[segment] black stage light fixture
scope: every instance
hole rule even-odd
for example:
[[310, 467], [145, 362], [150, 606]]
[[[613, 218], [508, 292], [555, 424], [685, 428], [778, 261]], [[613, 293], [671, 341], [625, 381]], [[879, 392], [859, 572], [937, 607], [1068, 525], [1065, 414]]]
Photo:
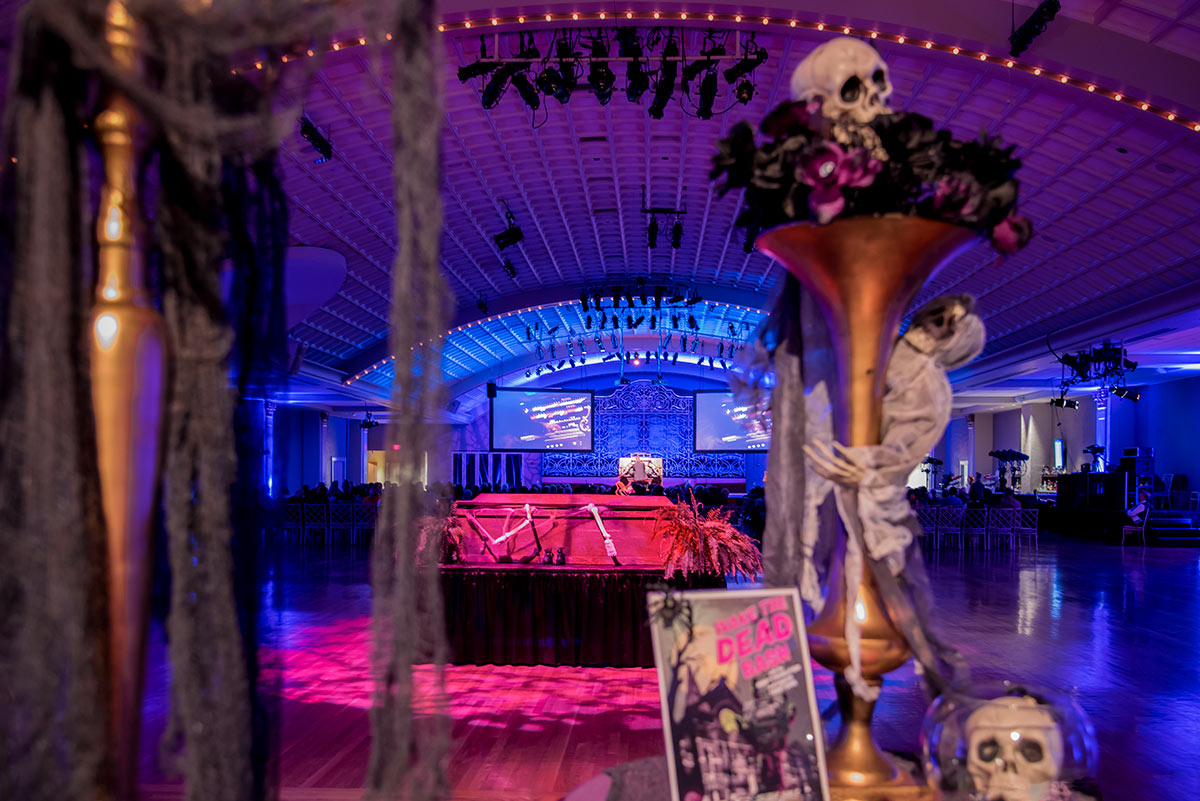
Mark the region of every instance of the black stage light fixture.
[[482, 77], [491, 73], [500, 67], [500, 62], [490, 62], [476, 61], [474, 63], [458, 68], [457, 73], [459, 80], [464, 83], [473, 78]]
[[496, 107], [503, 96], [512, 77], [520, 68], [516, 65], [508, 64], [494, 71], [483, 92], [481, 100], [483, 107], [490, 110]]
[[1060, 358], [1060, 362], [1082, 377], [1087, 375], [1090, 363], [1090, 355], [1086, 352], [1082, 352], [1075, 354], [1063, 354]]
[[[536, 79], [536, 85], [542, 92], [564, 104], [570, 100], [572, 87], [574, 82], [566, 79], [563, 72], [556, 68], [548, 66], [539, 73]], [[563, 70], [570, 70], [570, 66], [563, 64]]]
[[602, 312], [598, 328], [603, 329], [607, 327], [608, 321], [607, 312]]
[[537, 358], [540, 360], [544, 358], [544, 354], [543, 347], [539, 342], [536, 346], [536, 350]]
[[708, 359], [708, 366], [709, 366], [711, 370], [714, 366], [714, 361], [713, 357], [709, 356]]
[[498, 248], [502, 250], [520, 243], [525, 238], [522, 229], [516, 224], [514, 216], [506, 201], [502, 201], [505, 207], [505, 220], [507, 227], [501, 232], [493, 237]]
[[522, 71], [515, 74], [511, 80], [512, 85], [517, 89], [519, 95], [522, 99], [531, 109], [536, 110], [540, 107], [541, 96], [531, 82], [526, 72]]
[[672, 314], [670, 320], [671, 318], [671, 327], [674, 329], [678, 329], [679, 325], [679, 318], [677, 314]]
[[594, 343], [597, 349], [601, 351], [605, 350], [601, 337], [597, 334], [594, 338]]
[[696, 352], [700, 343], [700, 339], [698, 335], [693, 338], [691, 351], [694, 353]]
[[590, 330], [592, 326], [593, 318], [589, 313], [585, 319], [585, 327]]
[[378, 421], [373, 419], [373, 414], [369, 411], [367, 411], [363, 420], [360, 424], [360, 429], [367, 430], [374, 428], [380, 425]]
[[527, 341], [532, 341], [532, 332], [531, 328], [527, 325], [526, 326], [526, 335]]
[[331, 142], [321, 133], [313, 122], [305, 116], [300, 119], [300, 133], [312, 146], [319, 156], [314, 163], [320, 164], [330, 159], [333, 151]]
[[509, 277], [515, 279], [517, 271], [511, 260], [506, 259], [501, 267]]
[[588, 83], [601, 105], [607, 105], [611, 99], [615, 82], [615, 76], [607, 60], [608, 56], [607, 50], [603, 40], [598, 39], [592, 44], [591, 58], [589, 69]]
[[735, 327], [732, 322], [727, 324], [730, 336], [736, 336], [736, 331]]
[[1136, 370], [1138, 366], [1138, 363], [1131, 360], [1126, 356], [1122, 355], [1122, 367], [1126, 370]]
[[621, 298], [623, 295], [623, 287], [619, 286], [613, 286], [613, 308], [615, 309], [619, 308]]
[[611, 345], [614, 349], [618, 349], [618, 342], [616, 334], [610, 334]]
[[748, 104], [753, 99], [755, 92], [755, 86], [750, 80], [746, 79], [737, 84], [735, 91], [735, 97], [738, 102], [744, 105]]
[[643, 315], [635, 319], [632, 323], [631, 328], [635, 329], [641, 325], [645, 320], [645, 316]]
[[657, 326], [657, 318], [655, 315], [651, 315], [650, 318], [649, 327], [651, 330], [655, 330]]
[[654, 309], [661, 309], [662, 301], [666, 291], [665, 287], [660, 286], [656, 286], [653, 293], [654, 297]]
[[645, 71], [642, 46], [634, 29], [626, 28], [617, 30], [616, 35], [618, 43], [618, 54], [621, 59], [627, 59], [626, 76], [627, 83], [626, 90], [627, 99], [631, 102], [638, 103], [641, 97], [649, 88], [649, 78]]
[[656, 217], [652, 215], [647, 229], [648, 247], [651, 248], [656, 248], [657, 244], [659, 229]]
[[674, 353], [672, 359], [672, 365], [675, 365], [677, 362], [680, 354], [678, 353]]
[[555, 368], [552, 364], [547, 364], [544, 369], [548, 372], [553, 372]]
[[548, 335], [553, 336], [560, 326], [556, 325], [548, 329]]
[[718, 352], [718, 356], [724, 356], [724, 349], [725, 345], [722, 341], [719, 345]]
[[578, 348], [581, 354], [586, 354], [586, 349], [584, 341], [582, 337], [580, 337], [577, 342]]
[[681, 350], [687, 350], [687, 344], [688, 340], [686, 335], [681, 335], [680, 340], [680, 344]]
[[593, 305], [596, 310], [600, 310], [603, 308], [602, 301], [602, 293], [598, 290], [593, 292]]
[[527, 378], [531, 378], [532, 376], [532, 371], [530, 370], [526, 370], [525, 373], [525, 377]]
[[689, 328], [692, 330], [698, 330], [699, 328], [697, 321], [693, 314], [689, 314], [687, 319]]
[[476, 306], [480, 313], [486, 315], [488, 312], [488, 305], [486, 301], [482, 296], [477, 301]]
[[745, 77], [768, 59], [768, 51], [751, 43], [747, 48], [746, 56], [724, 71], [724, 77], [728, 84], [732, 84]]
[[724, 369], [728, 369], [727, 362], [723, 359], [722, 358], [719, 362], [722, 368]]
[[682, 244], [683, 228], [682, 222], [677, 218], [674, 223], [671, 230], [671, 245], [673, 249], [680, 249]]
[[1077, 399], [1068, 399], [1064, 397], [1057, 398], [1052, 398], [1050, 404], [1055, 407], [1062, 408], [1078, 409], [1079, 404]]
[[712, 119], [717, 89], [717, 76], [715, 70], [708, 70], [700, 82], [699, 99], [697, 110], [697, 117], [704, 120]]
[[573, 369], [576, 365], [575, 358], [570, 358], [569, 360], [570, 365]]
[[557, 366], [557, 369], [563, 369], [566, 363], [565, 359], [559, 362]]
[[673, 334], [669, 333], [663, 342], [661, 347], [665, 348], [669, 347], [672, 337], [673, 339]]
[[586, 312], [589, 310], [589, 296], [586, 290], [581, 290], [580, 297], [580, 301], [583, 311]]
[[678, 43], [672, 38], [666, 44], [662, 52], [662, 59], [654, 94], [654, 99], [648, 110], [649, 116], [655, 119], [662, 119], [667, 105], [674, 91], [678, 73], [678, 63], [675, 59], [679, 58], [680, 52]]
[[1117, 387], [1112, 389], [1112, 393], [1118, 397], [1129, 400], [1134, 401], [1140, 400], [1140, 392], [1124, 387]]
[[626, 316], [626, 328], [631, 329], [634, 327], [633, 318], [631, 314]]
[[1037, 7], [1020, 27], [1010, 33], [1010, 55], [1015, 58], [1020, 56], [1032, 43], [1035, 38], [1045, 31], [1046, 27], [1055, 17], [1061, 8], [1060, 0], [1046, 0]]

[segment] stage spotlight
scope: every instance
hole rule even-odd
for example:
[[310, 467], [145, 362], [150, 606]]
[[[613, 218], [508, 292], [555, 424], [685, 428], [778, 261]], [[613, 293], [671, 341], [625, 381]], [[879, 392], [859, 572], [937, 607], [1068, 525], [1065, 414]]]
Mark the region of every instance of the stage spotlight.
[[500, 62], [486, 62], [479, 61], [459, 68], [457, 74], [460, 81], [464, 83], [473, 78], [481, 77], [487, 75], [496, 70], [500, 66]]
[[1122, 357], [1122, 365], [1125, 370], [1136, 370], [1138, 366], [1138, 363], [1131, 360], [1126, 357]]
[[652, 215], [647, 230], [647, 235], [648, 247], [653, 249], [657, 247], [659, 228], [656, 217]]
[[525, 371], [525, 376], [526, 378], [530, 378], [532, 377], [532, 373], [529, 369]]
[[678, 43], [672, 38], [666, 44], [662, 52], [662, 59], [659, 74], [654, 93], [654, 99], [648, 110], [649, 116], [655, 119], [662, 119], [667, 104], [670, 100], [675, 88], [678, 72], [678, 63], [675, 59], [679, 58], [680, 52]]
[[1090, 364], [1090, 356], [1085, 352], [1074, 354], [1063, 354], [1060, 358], [1061, 363], [1075, 372], [1082, 376], [1086, 375]]
[[619, 308], [621, 298], [623, 294], [623, 287], [615, 286], [613, 289], [613, 308], [615, 309]]
[[633, 318], [631, 314], [626, 316], [626, 328], [631, 329], [634, 327]]
[[477, 301], [476, 306], [480, 313], [486, 315], [488, 312], [488, 305], [486, 301], [482, 296]]
[[697, 351], [700, 340], [698, 336], [693, 338], [692, 347], [691, 349], [694, 354]]
[[724, 349], [725, 345], [722, 341], [719, 345], [718, 352], [718, 356], [724, 356]]
[[519, 72], [512, 77], [511, 82], [513, 86], [517, 89], [519, 95], [522, 99], [531, 109], [536, 110], [540, 107], [541, 96], [530, 81], [527, 72]]
[[496, 107], [506, 91], [510, 79], [520, 69], [515, 65], [505, 65], [493, 73], [483, 92], [481, 101], [484, 108], [489, 110]]
[[732, 323], [728, 323], [728, 329], [730, 336], [736, 336], [736, 331], [735, 327]]
[[515, 217], [506, 201], [502, 201], [505, 206], [505, 215], [506, 229], [492, 237], [498, 248], [502, 250], [519, 244], [524, 238], [523, 230], [516, 224]]
[[714, 367], [714, 360], [712, 356], [708, 357], [708, 365], [710, 369]]
[[582, 337], [580, 337], [577, 342], [578, 348], [581, 354], [586, 354], [586, 349], [584, 341]]
[[599, 290], [593, 291], [593, 305], [596, 310], [600, 310], [603, 308], [602, 303], [602, 294]]
[[681, 335], [681, 339], [680, 346], [682, 350], [686, 350], [687, 346], [687, 335]]
[[1077, 399], [1068, 399], [1064, 397], [1050, 399], [1050, 404], [1054, 407], [1063, 408], [1078, 409], [1079, 404]]
[[1124, 387], [1117, 387], [1112, 389], [1112, 393], [1118, 397], [1129, 400], [1134, 401], [1140, 400], [1140, 392]]
[[733, 84], [750, 73], [767, 60], [768, 56], [766, 49], [751, 44], [748, 48], [746, 56], [724, 71], [724, 77], [728, 84]]
[[645, 316], [643, 315], [637, 318], [632, 322], [631, 328], [635, 329], [641, 325], [645, 320]]
[[737, 86], [735, 90], [735, 97], [738, 102], [744, 105], [748, 104], [753, 99], [755, 92], [755, 86], [750, 80], [746, 79], [741, 81]]
[[665, 287], [659, 286], [654, 287], [654, 309], [661, 309], [663, 298], [665, 294]]
[[587, 329], [591, 329], [593, 320], [592, 315], [588, 314], [585, 319], [585, 326]]
[[589, 298], [588, 294], [586, 290], [581, 290], [580, 298], [580, 302], [582, 307], [582, 311], [587, 312], [589, 309]]
[[627, 83], [626, 94], [629, 101], [637, 104], [641, 97], [649, 88], [649, 78], [645, 71], [641, 44], [634, 29], [617, 29], [618, 53], [620, 58], [628, 59], [626, 75]]
[[601, 316], [599, 325], [598, 327], [602, 329], [607, 328], [607, 324], [608, 320], [606, 312], [602, 312], [602, 316]]
[[728, 369], [726, 361], [722, 358], [719, 362], [722, 368], [724, 369]]
[[679, 318], [677, 314], [672, 314], [670, 320], [671, 318], [671, 327], [674, 329], [678, 329], [679, 325]]
[[540, 343], [536, 345], [536, 350], [537, 358], [541, 361], [544, 357], [544, 352], [543, 347]]
[[651, 315], [650, 318], [649, 328], [652, 330], [655, 330], [657, 325], [657, 318], [655, 315]]
[[693, 314], [689, 314], [687, 320], [689, 328], [694, 331], [699, 329], [697, 321]]
[[705, 74], [700, 83], [697, 117], [707, 120], [712, 118], [717, 88], [717, 76], [715, 70], [709, 70]]
[[510, 260], [506, 259], [502, 266], [503, 271], [511, 278], [515, 278], [517, 270]]
[[610, 339], [611, 345], [615, 351], [619, 347], [617, 338], [616, 334], [610, 334]]
[[566, 363], [565, 359], [559, 362], [557, 366], [557, 369], [563, 369]]
[[608, 55], [603, 41], [598, 39], [593, 43], [591, 55], [592, 59], [589, 66], [588, 83], [601, 105], [607, 105], [611, 99], [615, 82], [615, 76], [607, 61]]
[[[680, 220], [676, 219], [671, 230], [671, 245], [673, 249], [681, 249], [683, 231], [683, 226]], [[656, 302], [658, 299], [656, 295]]]
[[600, 336], [596, 335], [594, 338], [594, 344], [598, 351], [604, 351], [604, 347], [603, 342]]
[[557, 325], [556, 325], [548, 329], [548, 335], [553, 336], [559, 328], [561, 326]]
[[677, 362], [680, 354], [678, 353], [674, 353], [672, 359], [672, 365], [675, 365]]
[[575, 358], [570, 358], [569, 360], [570, 365], [573, 369], [576, 365]]
[[[560, 70], [554, 67], [546, 67], [538, 75], [536, 79], [536, 85], [546, 95], [552, 97], [563, 104], [567, 103], [570, 99], [574, 81], [568, 81]], [[571, 70], [564, 63], [563, 70]]]

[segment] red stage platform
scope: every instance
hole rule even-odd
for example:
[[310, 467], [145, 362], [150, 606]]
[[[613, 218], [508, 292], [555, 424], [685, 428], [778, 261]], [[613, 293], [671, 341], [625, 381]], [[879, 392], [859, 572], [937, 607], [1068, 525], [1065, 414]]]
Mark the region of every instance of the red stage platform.
[[540, 549], [546, 549], [557, 555], [558, 549], [563, 547], [568, 567], [614, 567], [605, 539], [610, 540], [617, 561], [624, 567], [661, 568], [660, 543], [652, 539], [657, 512], [672, 505], [667, 498], [660, 496], [629, 496], [578, 494], [484, 494], [468, 501], [455, 503], [455, 516], [464, 533], [464, 563], [475, 565], [541, 562]]

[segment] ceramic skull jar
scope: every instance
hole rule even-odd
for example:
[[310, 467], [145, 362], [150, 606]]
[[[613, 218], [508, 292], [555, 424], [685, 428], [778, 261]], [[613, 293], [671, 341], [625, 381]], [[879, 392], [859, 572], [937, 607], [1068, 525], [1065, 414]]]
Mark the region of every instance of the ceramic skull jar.
[[990, 801], [1043, 801], [1058, 777], [1063, 755], [1063, 737], [1052, 714], [1032, 697], [1002, 697], [986, 703], [968, 717], [965, 728], [968, 749], [967, 766], [977, 792]]
[[793, 73], [791, 83], [793, 99], [799, 101], [819, 100], [824, 116], [834, 122], [850, 120], [860, 123], [868, 123], [881, 114], [890, 114], [891, 110], [886, 103], [893, 90], [887, 67], [875, 49], [861, 40], [851, 37], [840, 37], [820, 45], [799, 64]]

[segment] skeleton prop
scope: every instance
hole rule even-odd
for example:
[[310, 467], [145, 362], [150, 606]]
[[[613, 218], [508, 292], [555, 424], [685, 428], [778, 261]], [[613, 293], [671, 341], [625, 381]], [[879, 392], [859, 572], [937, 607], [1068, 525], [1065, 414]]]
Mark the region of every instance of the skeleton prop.
[[968, 770], [977, 791], [988, 801], [1044, 801], [1058, 776], [1063, 758], [1063, 741], [1062, 734], [1052, 714], [1032, 697], [1007, 697], [990, 701], [971, 714], [965, 725]]

